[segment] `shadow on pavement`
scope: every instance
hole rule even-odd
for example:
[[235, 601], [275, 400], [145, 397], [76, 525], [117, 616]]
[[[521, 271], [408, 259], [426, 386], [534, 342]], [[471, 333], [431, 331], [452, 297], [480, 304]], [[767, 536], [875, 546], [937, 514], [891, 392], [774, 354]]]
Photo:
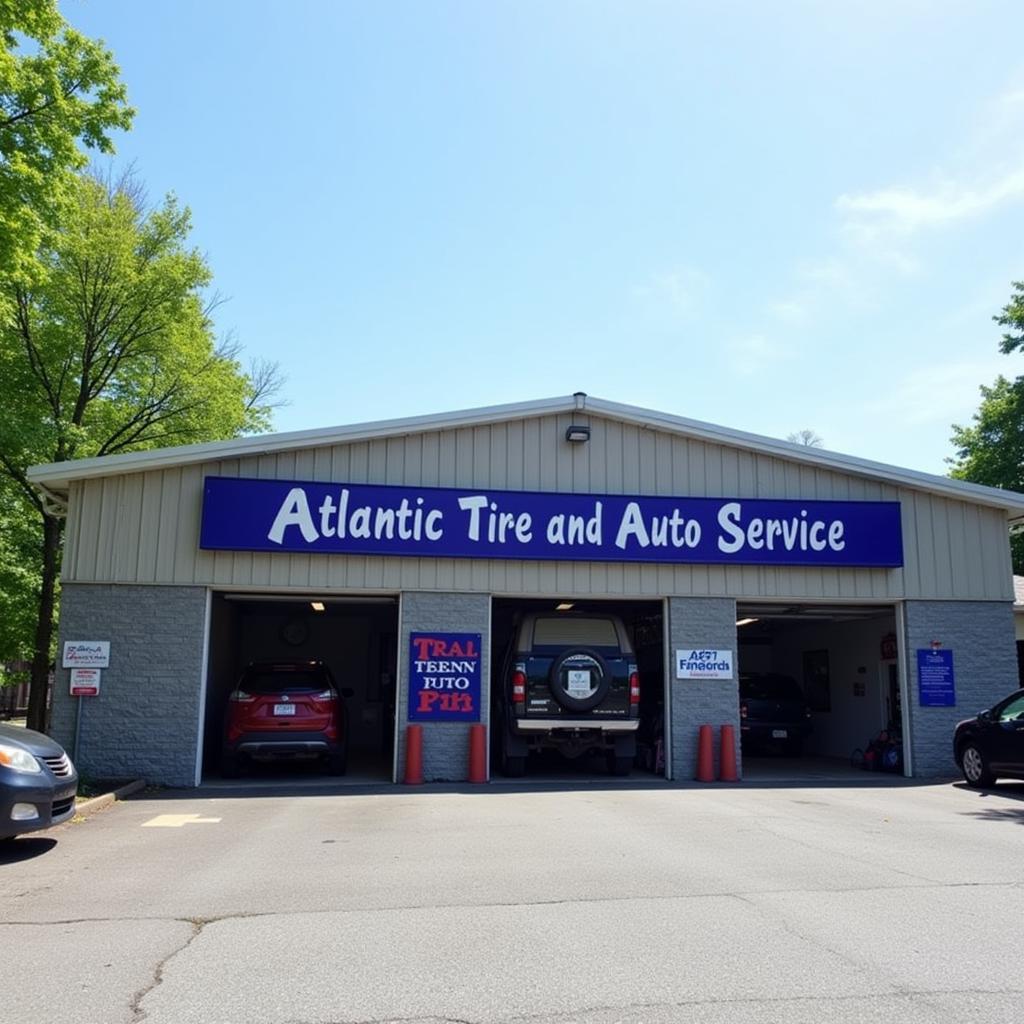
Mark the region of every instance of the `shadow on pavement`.
[[57, 839], [47, 837], [21, 836], [12, 840], [0, 841], [0, 865], [7, 864], [13, 864], [33, 859], [48, 852], [58, 845]]
[[954, 788], [974, 797], [979, 802], [974, 809], [958, 812], [962, 815], [990, 821], [1004, 821], [1024, 825], [1024, 782], [999, 782], [992, 789], [979, 790], [968, 787], [964, 782], [954, 784]]

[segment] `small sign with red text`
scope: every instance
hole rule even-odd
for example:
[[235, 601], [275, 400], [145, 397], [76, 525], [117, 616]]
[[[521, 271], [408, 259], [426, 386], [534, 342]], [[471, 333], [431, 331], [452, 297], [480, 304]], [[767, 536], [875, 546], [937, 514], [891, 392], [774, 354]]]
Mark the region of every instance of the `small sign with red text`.
[[101, 670], [93, 668], [71, 668], [70, 673], [70, 696], [98, 696], [100, 690]]

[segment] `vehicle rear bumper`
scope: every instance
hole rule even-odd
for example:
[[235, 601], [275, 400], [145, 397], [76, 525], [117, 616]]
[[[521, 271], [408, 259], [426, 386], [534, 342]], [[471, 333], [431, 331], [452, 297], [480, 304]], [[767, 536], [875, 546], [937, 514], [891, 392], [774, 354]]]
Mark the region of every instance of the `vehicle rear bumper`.
[[328, 739], [322, 732], [295, 732], [284, 734], [276, 732], [245, 733], [232, 743], [227, 744], [225, 748], [228, 753], [245, 754], [255, 758], [268, 757], [313, 757], [332, 753], [341, 749], [342, 744]]
[[[809, 736], [812, 730], [812, 723], [802, 722], [797, 723], [789, 722], [758, 722], [757, 721], [741, 721], [741, 737], [757, 741], [802, 740]], [[785, 731], [785, 736], [775, 736], [775, 732]]]
[[614, 732], [635, 732], [639, 727], [639, 719], [619, 720], [567, 719], [515, 719], [512, 725], [516, 731], [527, 733], [536, 732], [549, 732], [558, 730]]

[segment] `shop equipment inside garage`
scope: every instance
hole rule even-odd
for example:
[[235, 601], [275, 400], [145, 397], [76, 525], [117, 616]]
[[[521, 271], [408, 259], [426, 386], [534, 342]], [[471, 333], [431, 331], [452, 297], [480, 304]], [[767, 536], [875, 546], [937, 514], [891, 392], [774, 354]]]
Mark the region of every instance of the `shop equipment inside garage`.
[[[903, 747], [903, 720], [896, 637], [896, 614], [893, 606], [765, 602], [737, 604], [737, 632], [740, 727], [744, 773], [746, 779], [841, 777], [873, 766], [865, 763], [865, 751], [874, 743], [889, 743]], [[757, 692], [757, 681], [769, 677], [788, 691], [799, 692], [808, 726], [806, 737], [795, 735], [749, 739], [745, 695]]]

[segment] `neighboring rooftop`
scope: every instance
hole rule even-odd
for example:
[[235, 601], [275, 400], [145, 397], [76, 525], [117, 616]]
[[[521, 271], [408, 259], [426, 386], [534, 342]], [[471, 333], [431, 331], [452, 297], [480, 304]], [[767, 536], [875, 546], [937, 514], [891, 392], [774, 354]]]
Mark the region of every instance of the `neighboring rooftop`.
[[562, 413], [578, 413], [623, 421], [633, 425], [803, 463], [822, 468], [909, 487], [1005, 510], [1010, 520], [1024, 519], [1024, 494], [969, 483], [699, 421], [576, 393], [569, 396], [319, 429], [249, 436], [225, 441], [182, 446], [33, 466], [28, 471], [29, 480], [48, 492], [65, 492], [73, 480], [117, 475], [225, 459], [449, 429], [490, 424]]

